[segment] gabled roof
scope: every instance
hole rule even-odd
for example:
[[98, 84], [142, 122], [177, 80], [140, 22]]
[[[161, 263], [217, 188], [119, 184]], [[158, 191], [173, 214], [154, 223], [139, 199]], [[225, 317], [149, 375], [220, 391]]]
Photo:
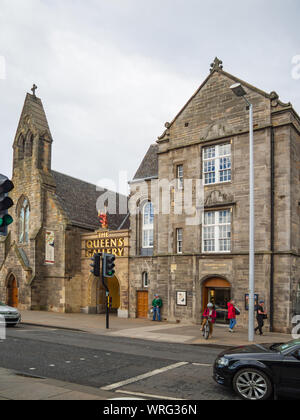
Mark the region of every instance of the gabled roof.
[[[62, 207], [65, 211], [71, 223], [76, 226], [94, 230], [96, 229], [100, 229], [96, 206], [96, 202], [101, 195], [108, 191], [97, 191], [97, 186], [55, 171], [51, 171], [56, 183], [56, 195]], [[121, 228], [125, 229], [129, 228], [129, 222], [128, 218], [126, 219], [127, 214], [108, 214], [108, 222], [110, 230], [116, 230]], [[117, 198], [117, 213], [118, 211], [118, 206], [120, 194], [116, 194]], [[113, 196], [115, 193], [109, 191], [109, 195]]]
[[154, 145], [151, 145], [146, 154], [136, 173], [134, 177], [134, 180], [140, 180], [153, 177], [157, 177], [158, 175], [158, 145], [156, 144], [152, 144]]
[[269, 94], [263, 90], [259, 89], [252, 85], [223, 70], [223, 62], [216, 57], [214, 61], [211, 65], [210, 73], [208, 76], [192, 96], [178, 113], [175, 117], [170, 123], [168, 121], [165, 125], [167, 129], [163, 134], [163, 135], [158, 138], [158, 142], [165, 137], [167, 132], [178, 118], [191, 102], [198, 94], [215, 72], [219, 72], [233, 81], [233, 82], [242, 84], [245, 87], [256, 92], [261, 95], [268, 99], [277, 101], [278, 104], [283, 107], [292, 107], [291, 103], [286, 104], [280, 101], [277, 93], [273, 91]]

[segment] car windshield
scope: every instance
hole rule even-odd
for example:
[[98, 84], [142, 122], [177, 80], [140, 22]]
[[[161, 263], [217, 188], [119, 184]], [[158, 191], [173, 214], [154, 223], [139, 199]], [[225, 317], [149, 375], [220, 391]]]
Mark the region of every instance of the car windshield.
[[6, 306], [4, 303], [0, 302], [0, 306]]
[[298, 345], [300, 345], [300, 339], [296, 340], [294, 340], [287, 343], [280, 344], [276, 344], [272, 346], [272, 349], [279, 351], [281, 353], [288, 350], [293, 348], [294, 347]]

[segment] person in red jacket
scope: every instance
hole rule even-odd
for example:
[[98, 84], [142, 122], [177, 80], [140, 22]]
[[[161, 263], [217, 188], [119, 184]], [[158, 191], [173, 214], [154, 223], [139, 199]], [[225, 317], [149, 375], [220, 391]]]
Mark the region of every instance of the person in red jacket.
[[234, 328], [237, 322], [236, 319], [236, 315], [235, 302], [236, 301], [232, 300], [231, 301], [227, 303], [228, 309], [228, 318], [230, 321], [229, 332], [231, 332], [233, 333]]
[[204, 311], [203, 315], [202, 332], [207, 322], [209, 322], [210, 332], [210, 333], [209, 337], [212, 337], [213, 332], [213, 328], [216, 321], [217, 314], [213, 304], [211, 303], [210, 302], [207, 306], [206, 310]]

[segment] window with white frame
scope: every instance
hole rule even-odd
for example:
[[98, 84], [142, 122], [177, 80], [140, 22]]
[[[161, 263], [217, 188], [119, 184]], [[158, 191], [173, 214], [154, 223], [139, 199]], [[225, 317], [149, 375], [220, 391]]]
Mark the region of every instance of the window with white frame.
[[151, 202], [147, 202], [144, 206], [143, 208], [142, 215], [143, 219], [142, 224], [142, 238], [143, 248], [153, 248], [154, 226], [154, 210], [153, 206]]
[[205, 185], [227, 182], [231, 181], [231, 146], [230, 142], [225, 144], [206, 147], [203, 150], [203, 176]]
[[212, 211], [204, 213], [203, 229], [202, 238], [202, 246], [203, 252], [231, 252], [231, 210], [222, 210], [220, 211]]
[[182, 254], [183, 250], [183, 230], [182, 228], [178, 228], [177, 230], [176, 228], [176, 250], [177, 254]]
[[176, 169], [177, 175], [177, 188], [180, 190], [182, 190], [184, 185], [184, 170], [183, 165], [177, 165], [177, 171]]
[[149, 286], [149, 281], [148, 274], [147, 272], [143, 272], [142, 276], [142, 280], [143, 288], [148, 288]]

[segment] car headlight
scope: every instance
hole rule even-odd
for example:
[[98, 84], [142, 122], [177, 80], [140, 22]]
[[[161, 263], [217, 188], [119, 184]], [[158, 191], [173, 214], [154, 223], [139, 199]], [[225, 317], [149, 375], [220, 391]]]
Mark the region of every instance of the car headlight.
[[217, 362], [216, 362], [218, 366], [223, 367], [225, 367], [229, 365], [229, 359], [228, 359], [224, 357], [217, 359]]

